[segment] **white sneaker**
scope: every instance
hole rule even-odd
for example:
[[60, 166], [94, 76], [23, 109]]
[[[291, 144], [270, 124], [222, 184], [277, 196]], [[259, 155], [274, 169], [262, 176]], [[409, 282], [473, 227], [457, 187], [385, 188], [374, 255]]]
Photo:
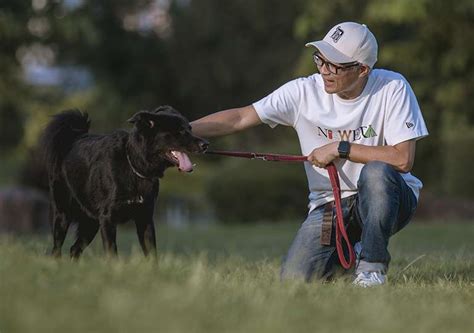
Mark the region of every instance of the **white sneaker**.
[[385, 284], [387, 280], [386, 275], [381, 273], [382, 272], [375, 271], [373, 272], [361, 272], [356, 274], [356, 277], [352, 283], [357, 286], [366, 288], [368, 287], [372, 287], [381, 285]]

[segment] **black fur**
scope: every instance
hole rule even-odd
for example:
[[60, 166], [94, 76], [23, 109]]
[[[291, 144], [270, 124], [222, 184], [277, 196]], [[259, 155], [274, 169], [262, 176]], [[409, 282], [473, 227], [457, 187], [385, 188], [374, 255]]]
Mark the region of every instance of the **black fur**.
[[107, 135], [88, 134], [90, 123], [87, 113], [82, 113], [78, 110], [69, 110], [55, 115], [43, 133], [42, 144], [48, 172], [50, 196], [50, 216], [53, 234], [53, 256], [60, 256], [62, 246], [70, 223], [78, 223], [77, 238], [70, 250], [71, 257], [78, 258], [100, 230], [105, 251], [110, 255], [117, 255], [116, 236], [116, 224], [135, 221], [139, 241], [145, 255], [156, 254], [156, 246], [153, 216], [155, 202], [159, 192], [159, 180], [167, 168], [178, 164], [169, 151], [176, 151], [192, 153], [203, 152], [209, 144], [204, 140], [192, 135], [189, 123], [183, 116], [171, 107], [163, 106], [152, 112], [140, 111], [128, 121], [135, 125], [131, 132], [119, 130]]

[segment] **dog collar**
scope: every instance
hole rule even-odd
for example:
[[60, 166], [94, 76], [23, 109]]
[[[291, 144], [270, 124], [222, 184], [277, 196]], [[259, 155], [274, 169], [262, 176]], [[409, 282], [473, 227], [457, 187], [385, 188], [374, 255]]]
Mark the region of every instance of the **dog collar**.
[[133, 166], [129, 157], [128, 153], [125, 155], [127, 156], [127, 160], [131, 169], [135, 175], [136, 175], [140, 178], [144, 179], [148, 179], [149, 178], [145, 176], [138, 172]]
[[142, 197], [141, 195], [132, 200], [126, 200], [127, 204], [142, 204], [144, 201], [143, 195]]

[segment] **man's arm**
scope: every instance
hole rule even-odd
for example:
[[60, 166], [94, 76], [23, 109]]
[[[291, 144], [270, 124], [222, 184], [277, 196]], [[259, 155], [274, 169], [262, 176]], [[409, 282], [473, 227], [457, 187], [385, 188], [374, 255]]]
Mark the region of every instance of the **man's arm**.
[[[353, 162], [366, 164], [371, 161], [379, 161], [384, 162], [394, 167], [397, 171], [405, 173], [410, 172], [413, 166], [415, 156], [416, 144], [416, 140], [412, 139], [393, 146], [369, 146], [352, 143], [348, 159]], [[339, 142], [333, 142], [331, 143], [316, 149], [308, 156], [308, 161], [319, 167], [324, 167], [334, 160], [339, 158], [338, 147]]]
[[410, 172], [414, 164], [416, 145], [416, 140], [412, 140], [406, 141], [393, 146], [368, 146], [357, 144], [351, 144], [351, 152], [349, 155], [349, 160], [359, 163], [367, 163], [371, 161], [381, 161], [393, 166], [397, 171], [405, 173]]
[[191, 122], [192, 130], [194, 135], [204, 137], [209, 137], [222, 136], [236, 132], [258, 125], [262, 123], [255, 109], [252, 105], [250, 105], [245, 107], [230, 109], [214, 113], [199, 119]]

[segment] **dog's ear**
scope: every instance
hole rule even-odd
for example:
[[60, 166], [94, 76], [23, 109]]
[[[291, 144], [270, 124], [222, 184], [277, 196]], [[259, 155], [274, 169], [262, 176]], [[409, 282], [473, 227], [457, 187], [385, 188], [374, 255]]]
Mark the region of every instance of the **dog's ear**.
[[153, 119], [155, 115], [153, 113], [146, 111], [140, 111], [135, 114], [129, 119], [127, 121], [137, 126], [140, 124], [152, 128], [156, 125]]
[[157, 113], [161, 113], [165, 112], [168, 113], [179, 114], [179, 112], [172, 107], [168, 105], [163, 105], [158, 107], [152, 112]]
[[161, 105], [153, 110], [154, 113], [168, 113], [181, 115], [181, 113], [173, 107], [169, 105]]

